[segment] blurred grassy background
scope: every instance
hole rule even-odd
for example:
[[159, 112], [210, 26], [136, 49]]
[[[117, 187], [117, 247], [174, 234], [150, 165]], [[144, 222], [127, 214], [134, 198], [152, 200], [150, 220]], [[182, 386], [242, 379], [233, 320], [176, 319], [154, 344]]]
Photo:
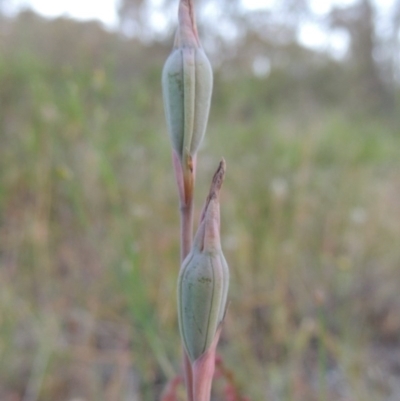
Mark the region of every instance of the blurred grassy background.
[[[179, 217], [161, 96], [160, 74], [172, 42], [168, 40], [147, 45], [104, 30], [97, 23], [79, 23], [65, 19], [47, 21], [27, 11], [12, 19], [1, 16], [0, 43], [0, 400], [5, 401], [156, 400], [167, 382], [181, 371], [175, 297], [179, 255]], [[400, 223], [400, 138], [397, 102], [389, 110], [354, 94], [353, 73], [344, 65], [297, 46], [290, 54], [294, 63], [312, 63], [299, 77], [282, 68], [272, 69], [268, 77], [257, 77], [235, 66], [235, 60], [227, 60], [216, 69], [213, 103], [207, 136], [199, 157], [196, 197], [197, 214], [221, 155], [226, 159], [228, 171], [222, 194], [222, 230], [224, 251], [231, 268], [230, 304], [219, 349], [227, 367], [233, 370], [239, 387], [253, 400], [318, 401], [397, 400], [400, 393]], [[214, 400], [223, 400], [221, 385], [216, 382]]]

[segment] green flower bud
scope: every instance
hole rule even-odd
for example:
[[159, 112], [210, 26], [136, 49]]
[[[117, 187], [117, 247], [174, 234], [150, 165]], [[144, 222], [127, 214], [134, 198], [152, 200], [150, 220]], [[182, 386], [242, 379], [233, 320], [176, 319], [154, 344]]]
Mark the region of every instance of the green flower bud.
[[229, 271], [227, 263], [221, 249], [219, 231], [219, 201], [215, 198], [210, 200], [204, 213], [204, 217], [200, 225], [191, 251], [183, 263], [178, 280], [178, 313], [180, 332], [187, 353], [192, 363], [196, 360], [209, 348], [213, 341], [218, 328], [223, 320], [225, 312], [229, 282]]
[[200, 44], [197, 34], [191, 1], [181, 1], [179, 12], [179, 25], [174, 48], [164, 66], [162, 74], [162, 84], [164, 103], [167, 125], [173, 148], [179, 156], [184, 167], [189, 155], [193, 157], [196, 153], [205, 134], [211, 101], [213, 78], [211, 65]]

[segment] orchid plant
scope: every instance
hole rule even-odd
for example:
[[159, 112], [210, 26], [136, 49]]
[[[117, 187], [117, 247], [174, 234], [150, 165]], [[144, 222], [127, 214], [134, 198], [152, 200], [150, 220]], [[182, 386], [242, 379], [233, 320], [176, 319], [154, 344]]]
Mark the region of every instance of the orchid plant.
[[162, 74], [163, 97], [168, 130], [172, 146], [172, 156], [180, 203], [181, 231], [181, 267], [178, 280], [178, 314], [180, 334], [183, 345], [185, 382], [188, 401], [209, 401], [215, 366], [215, 357], [223, 320], [225, 315], [229, 282], [229, 269], [221, 248], [219, 194], [225, 172], [225, 161], [221, 161], [212, 181], [210, 190], [203, 208], [198, 229], [193, 242], [193, 197], [194, 193], [198, 150], [206, 131], [212, 95], [213, 77], [211, 65], [202, 47], [198, 36], [192, 0], [180, 0], [178, 15], [178, 26], [173, 49], [164, 66]]

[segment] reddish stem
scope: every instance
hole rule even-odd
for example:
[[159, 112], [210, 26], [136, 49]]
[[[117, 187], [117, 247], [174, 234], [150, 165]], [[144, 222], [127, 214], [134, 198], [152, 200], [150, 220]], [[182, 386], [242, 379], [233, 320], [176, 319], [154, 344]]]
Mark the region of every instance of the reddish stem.
[[193, 222], [193, 200], [192, 198], [188, 204], [181, 204], [180, 208], [181, 226], [181, 267], [184, 260], [190, 251], [192, 244]]
[[[173, 163], [178, 189], [180, 204], [180, 221], [181, 225], [180, 229], [181, 233], [181, 265], [191, 249], [193, 232], [193, 186], [187, 184], [190, 182], [194, 184], [196, 157], [190, 160], [190, 169], [186, 169], [185, 172], [178, 154], [173, 150]], [[188, 401], [193, 401], [193, 375], [191, 363], [184, 349], [183, 348], [184, 360], [184, 374]]]

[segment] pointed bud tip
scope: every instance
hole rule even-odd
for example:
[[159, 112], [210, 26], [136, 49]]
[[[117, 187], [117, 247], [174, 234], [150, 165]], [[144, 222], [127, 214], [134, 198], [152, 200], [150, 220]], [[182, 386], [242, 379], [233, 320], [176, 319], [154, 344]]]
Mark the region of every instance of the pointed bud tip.
[[194, 8], [192, 0], [181, 0], [179, 6], [178, 16], [179, 22], [179, 38], [181, 42], [181, 45], [189, 47], [201, 47], [200, 41], [198, 35], [195, 17], [194, 12]]
[[220, 211], [219, 200], [216, 198], [212, 198], [208, 204], [204, 219], [205, 229], [204, 233], [203, 248], [205, 251], [212, 252], [221, 250], [220, 235]]

